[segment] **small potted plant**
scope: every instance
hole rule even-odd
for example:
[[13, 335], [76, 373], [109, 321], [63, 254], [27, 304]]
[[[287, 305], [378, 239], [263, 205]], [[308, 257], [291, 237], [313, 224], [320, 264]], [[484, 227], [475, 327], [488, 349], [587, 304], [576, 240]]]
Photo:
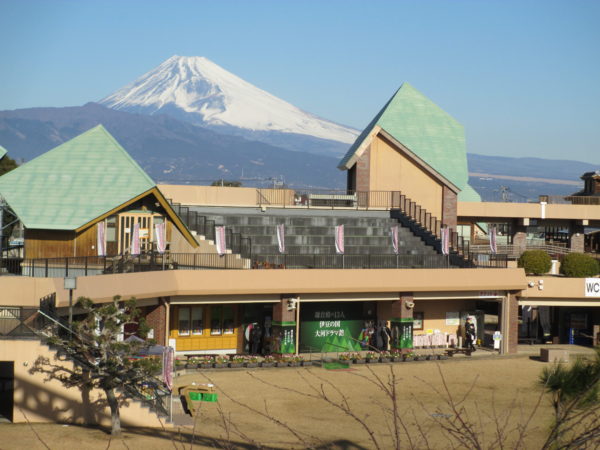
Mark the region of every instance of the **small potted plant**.
[[287, 358], [288, 364], [288, 366], [295, 367], [296, 367], [300, 366], [303, 358], [302, 358], [298, 355], [287, 355], [286, 360]]
[[199, 366], [200, 368], [205, 369], [212, 368], [214, 362], [213, 357], [209, 356], [203, 356], [199, 358]]
[[403, 360], [401, 351], [398, 349], [392, 349], [390, 352], [390, 358], [391, 362], [402, 362]]
[[345, 363], [353, 360], [353, 354], [351, 353], [342, 353], [338, 355], [338, 360]]
[[353, 364], [365, 364], [366, 361], [364, 356], [359, 352], [356, 352], [352, 354], [352, 360]]
[[243, 367], [245, 360], [244, 356], [240, 355], [234, 355], [228, 363], [228, 367], [233, 368], [239, 368]]
[[402, 355], [403, 362], [404, 361], [410, 361], [414, 360], [414, 356], [415, 356], [413, 352], [409, 352]]
[[268, 355], [264, 356], [262, 361], [260, 362], [260, 366], [263, 367], [273, 367], [275, 364], [275, 358], [271, 355]]
[[259, 363], [259, 359], [258, 356], [254, 355], [248, 355], [243, 359], [245, 359], [244, 363], [244, 367], [249, 368], [253, 368], [257, 367]]
[[222, 368], [226, 367], [229, 362], [229, 358], [225, 355], [218, 355], [214, 357], [214, 361], [213, 366], [215, 368]]
[[379, 362], [384, 363], [389, 363], [391, 360], [391, 356], [390, 352], [386, 351], [381, 351], [379, 355]]
[[298, 355], [297, 359], [298, 358], [300, 362], [300, 365], [304, 367], [311, 366], [312, 366], [312, 360], [307, 360], [302, 356]]
[[177, 370], [181, 370], [185, 368], [186, 364], [186, 360], [182, 358], [176, 357], [174, 363], [176, 371]]
[[368, 351], [365, 355], [365, 361], [366, 363], [379, 362], [379, 355], [376, 353], [372, 351]]
[[199, 358], [197, 357], [189, 357], [187, 361], [185, 367], [187, 369], [197, 369], [199, 366]]

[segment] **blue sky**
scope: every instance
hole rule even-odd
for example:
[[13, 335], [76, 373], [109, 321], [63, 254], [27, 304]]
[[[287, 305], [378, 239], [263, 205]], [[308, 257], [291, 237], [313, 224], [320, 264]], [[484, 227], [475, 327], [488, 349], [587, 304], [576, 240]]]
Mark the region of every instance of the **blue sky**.
[[600, 163], [600, 0], [479, 1], [377, 1], [327, 0], [315, 1], [152, 1], [58, 1], [0, 0], [0, 110], [42, 106], [71, 106], [101, 99], [175, 54], [206, 57], [248, 81], [312, 113], [362, 130], [403, 81], [408, 81], [461, 122], [466, 127], [468, 152], [492, 155], [533, 156]]

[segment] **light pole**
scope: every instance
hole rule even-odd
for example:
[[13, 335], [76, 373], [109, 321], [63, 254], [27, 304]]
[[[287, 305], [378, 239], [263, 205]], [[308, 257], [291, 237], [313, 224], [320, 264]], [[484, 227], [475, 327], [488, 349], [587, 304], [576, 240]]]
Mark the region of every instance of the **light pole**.
[[64, 289], [69, 289], [69, 316], [68, 321], [70, 330], [72, 326], [73, 314], [73, 290], [77, 288], [77, 277], [64, 277]]

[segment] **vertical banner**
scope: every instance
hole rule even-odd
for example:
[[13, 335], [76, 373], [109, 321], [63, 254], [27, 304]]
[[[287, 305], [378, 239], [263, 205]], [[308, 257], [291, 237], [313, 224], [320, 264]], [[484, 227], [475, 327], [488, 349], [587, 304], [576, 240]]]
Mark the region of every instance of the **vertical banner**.
[[223, 256], [226, 252], [226, 244], [225, 227], [223, 226], [218, 226], [216, 227], [215, 228], [215, 242], [217, 250], [217, 252], [219, 256]]
[[140, 253], [140, 230], [139, 223], [135, 223], [133, 226], [133, 231], [131, 237], [131, 242], [130, 251], [131, 255], [139, 255]]
[[391, 239], [394, 253], [397, 255], [399, 252], [398, 230], [398, 225], [394, 225], [396, 226], [391, 227]]
[[392, 335], [391, 347], [398, 349], [409, 349], [413, 348], [413, 318], [396, 318], [390, 320]]
[[100, 256], [106, 256], [106, 252], [105, 229], [105, 225], [104, 221], [102, 221], [97, 224], [97, 255]]
[[173, 369], [174, 349], [171, 347], [165, 347], [163, 353], [163, 380], [170, 391], [173, 386]]
[[285, 253], [285, 225], [283, 224], [278, 224], [277, 227], [277, 236], [279, 252], [282, 254]]
[[283, 321], [285, 322], [272, 321], [272, 331], [271, 352], [278, 354], [292, 354], [296, 352], [295, 344], [296, 340], [295, 336], [296, 330], [296, 321]]
[[335, 241], [336, 253], [339, 254], [344, 254], [344, 225], [339, 225], [335, 227]]
[[490, 230], [490, 250], [492, 254], [496, 254], [497, 252], [497, 241], [496, 237], [497, 235], [496, 226], [492, 226]]
[[441, 246], [442, 254], [444, 255], [448, 255], [449, 253], [449, 227], [445, 227], [441, 229]]
[[166, 224], [167, 223], [163, 222], [155, 225], [155, 230], [156, 248], [159, 254], [163, 254], [166, 250]]

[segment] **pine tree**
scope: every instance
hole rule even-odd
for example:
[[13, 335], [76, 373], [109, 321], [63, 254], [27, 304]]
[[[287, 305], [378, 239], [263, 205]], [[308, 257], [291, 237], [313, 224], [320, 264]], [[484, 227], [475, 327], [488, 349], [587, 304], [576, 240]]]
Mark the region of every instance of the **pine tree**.
[[67, 387], [96, 388], [104, 391], [111, 412], [112, 428], [111, 435], [121, 435], [120, 402], [135, 395], [135, 389], [155, 373], [160, 367], [160, 362], [151, 358], [134, 358], [145, 347], [150, 346], [154, 342], [141, 340], [127, 341], [122, 340], [124, 326], [133, 324], [138, 326], [137, 334], [141, 337], [145, 337], [148, 330], [134, 299], [123, 302], [117, 295], [111, 303], [96, 306], [89, 298], [79, 298], [75, 306], [82, 309], [84, 316], [82, 320], [73, 322], [72, 332], [64, 332], [62, 336], [52, 336], [47, 342], [61, 349], [77, 363], [75, 369], [51, 363], [45, 358], [38, 358], [31, 372], [43, 372], [51, 379], [57, 379]]

